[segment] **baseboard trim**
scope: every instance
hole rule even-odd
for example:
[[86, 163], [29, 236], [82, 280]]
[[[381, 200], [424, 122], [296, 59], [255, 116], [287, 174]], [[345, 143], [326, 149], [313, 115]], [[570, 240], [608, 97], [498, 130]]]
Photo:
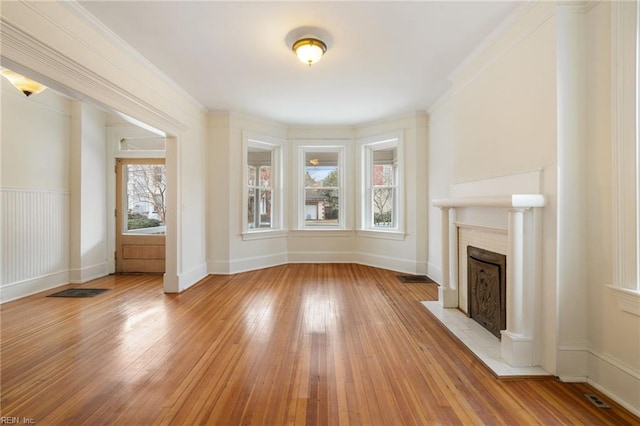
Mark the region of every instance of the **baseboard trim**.
[[69, 271], [65, 270], [17, 282], [6, 284], [0, 287], [0, 303], [5, 303], [38, 293], [44, 291], [64, 285], [69, 284]]
[[[631, 412], [640, 417], [640, 395], [636, 392], [640, 387], [640, 372], [629, 367], [609, 356], [588, 348], [578, 345], [561, 347], [565, 354], [569, 352], [580, 352], [580, 356], [572, 361], [581, 361], [584, 356], [586, 375], [558, 374], [559, 380], [569, 383], [587, 383], [597, 389], [605, 395]], [[572, 360], [565, 359], [565, 364]]]
[[207, 270], [209, 274], [228, 275], [288, 264], [303, 263], [350, 263], [359, 264], [391, 270], [403, 273], [418, 274], [425, 274], [427, 270], [427, 262], [417, 262], [398, 258], [354, 252], [319, 252], [303, 252], [281, 253], [264, 256], [258, 256], [239, 259], [230, 262], [212, 261], [207, 261]]
[[107, 265], [106, 261], [98, 264], [79, 269], [70, 269], [69, 274], [69, 283], [83, 283], [108, 275]]
[[299, 251], [301, 252], [288, 252], [288, 263], [357, 263], [357, 253], [349, 251], [342, 252], [326, 251], [313, 251], [305, 252]]
[[427, 266], [426, 262], [418, 262], [394, 257], [363, 253], [356, 254], [357, 259], [356, 263], [395, 271], [410, 274], [419, 274], [421, 275], [425, 274], [427, 270]]
[[587, 383], [588, 381], [587, 377], [583, 376], [558, 376], [558, 378], [561, 382], [568, 383]]
[[567, 344], [559, 346], [556, 352], [556, 367], [555, 371], [557, 376], [561, 378], [586, 378], [588, 375], [587, 360], [588, 354], [588, 350], [587, 346], [581, 343], [575, 344]]
[[[640, 407], [636, 407], [630, 404], [598, 383], [590, 379], [587, 379], [587, 383], [595, 388], [600, 392], [620, 405], [635, 415], [640, 417]], [[640, 387], [640, 384], [636, 385]]]
[[207, 270], [209, 274], [228, 275], [256, 270], [277, 266], [289, 263], [286, 253], [279, 253], [263, 256], [257, 256], [238, 259], [228, 262], [207, 261]]
[[184, 273], [178, 274], [178, 291], [181, 292], [187, 289], [193, 285], [200, 281], [208, 275], [207, 265], [206, 263], [202, 263], [193, 268], [189, 271]]
[[637, 391], [640, 387], [640, 371], [635, 370], [613, 358], [605, 354], [599, 353], [593, 350], [589, 350], [588, 357], [588, 369], [589, 373], [587, 382], [616, 402], [635, 414], [640, 417], [640, 395]]
[[440, 284], [441, 282], [442, 284], [442, 272], [439, 266], [437, 266], [434, 264], [428, 261], [427, 266], [427, 275], [436, 282]]

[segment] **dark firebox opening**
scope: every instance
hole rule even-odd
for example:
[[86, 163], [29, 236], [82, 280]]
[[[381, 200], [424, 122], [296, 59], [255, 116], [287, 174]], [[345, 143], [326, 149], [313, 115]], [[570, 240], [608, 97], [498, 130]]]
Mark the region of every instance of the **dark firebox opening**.
[[468, 308], [469, 316], [497, 337], [501, 338], [500, 330], [506, 330], [506, 257], [507, 256], [468, 245], [467, 250], [468, 272]]

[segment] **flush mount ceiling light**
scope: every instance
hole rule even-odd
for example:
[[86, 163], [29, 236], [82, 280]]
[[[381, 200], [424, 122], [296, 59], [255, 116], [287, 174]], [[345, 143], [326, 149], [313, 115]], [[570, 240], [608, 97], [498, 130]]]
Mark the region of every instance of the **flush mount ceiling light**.
[[310, 66], [320, 60], [327, 49], [326, 43], [314, 37], [306, 37], [298, 40], [293, 43], [292, 49], [295, 53], [300, 61]]
[[22, 75], [10, 70], [5, 68], [0, 71], [0, 74], [6, 78], [19, 90], [27, 97], [32, 94], [36, 94], [41, 92], [47, 88], [47, 87]]

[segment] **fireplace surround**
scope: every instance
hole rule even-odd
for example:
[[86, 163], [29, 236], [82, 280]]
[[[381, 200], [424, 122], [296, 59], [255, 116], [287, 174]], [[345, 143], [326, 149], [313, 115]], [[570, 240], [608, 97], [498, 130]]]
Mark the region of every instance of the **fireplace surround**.
[[442, 253], [442, 281], [439, 291], [439, 302], [443, 308], [460, 308], [458, 266], [461, 261], [458, 250], [458, 228], [466, 225], [482, 227], [483, 223], [462, 223], [457, 220], [458, 215], [466, 221], [474, 217], [482, 217], [477, 211], [490, 211], [492, 216], [505, 218], [508, 244], [506, 258], [509, 266], [506, 271], [506, 328], [501, 331], [500, 349], [501, 357], [512, 367], [538, 366], [536, 324], [540, 321], [535, 307], [539, 298], [537, 294], [540, 244], [538, 237], [540, 233], [540, 226], [536, 210], [546, 204], [543, 194], [531, 193], [496, 196], [462, 197], [433, 200], [433, 205], [441, 209]]

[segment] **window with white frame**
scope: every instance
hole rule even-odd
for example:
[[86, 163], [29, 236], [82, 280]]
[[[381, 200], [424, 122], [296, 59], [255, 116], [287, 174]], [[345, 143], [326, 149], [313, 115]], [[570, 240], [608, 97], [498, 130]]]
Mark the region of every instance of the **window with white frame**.
[[243, 151], [244, 167], [243, 185], [244, 189], [243, 218], [243, 235], [250, 234], [263, 234], [268, 231], [281, 231], [283, 224], [283, 187], [282, 170], [285, 141], [274, 138], [264, 136], [245, 134]]
[[345, 219], [345, 152], [346, 142], [338, 144], [333, 140], [329, 143], [323, 144], [319, 142], [312, 145], [305, 145], [299, 144], [299, 158], [300, 168], [298, 206], [298, 229], [314, 230], [333, 229], [337, 230], [346, 228]]
[[402, 135], [400, 131], [392, 134], [358, 140], [360, 160], [360, 187], [361, 195], [360, 218], [360, 230], [380, 231], [402, 233], [403, 227], [403, 205], [401, 180], [402, 174]]
[[614, 69], [613, 78], [613, 113], [612, 117], [614, 156], [613, 154], [614, 186], [614, 281], [612, 287], [618, 297], [618, 305], [621, 309], [640, 316], [640, 144], [638, 138], [639, 50], [640, 24], [640, 13], [637, 2], [613, 2], [612, 7], [612, 45]]
[[247, 172], [248, 204], [247, 221], [248, 229], [263, 228], [271, 228], [272, 222], [272, 159], [272, 151], [267, 149], [257, 148], [249, 146], [247, 156]]

